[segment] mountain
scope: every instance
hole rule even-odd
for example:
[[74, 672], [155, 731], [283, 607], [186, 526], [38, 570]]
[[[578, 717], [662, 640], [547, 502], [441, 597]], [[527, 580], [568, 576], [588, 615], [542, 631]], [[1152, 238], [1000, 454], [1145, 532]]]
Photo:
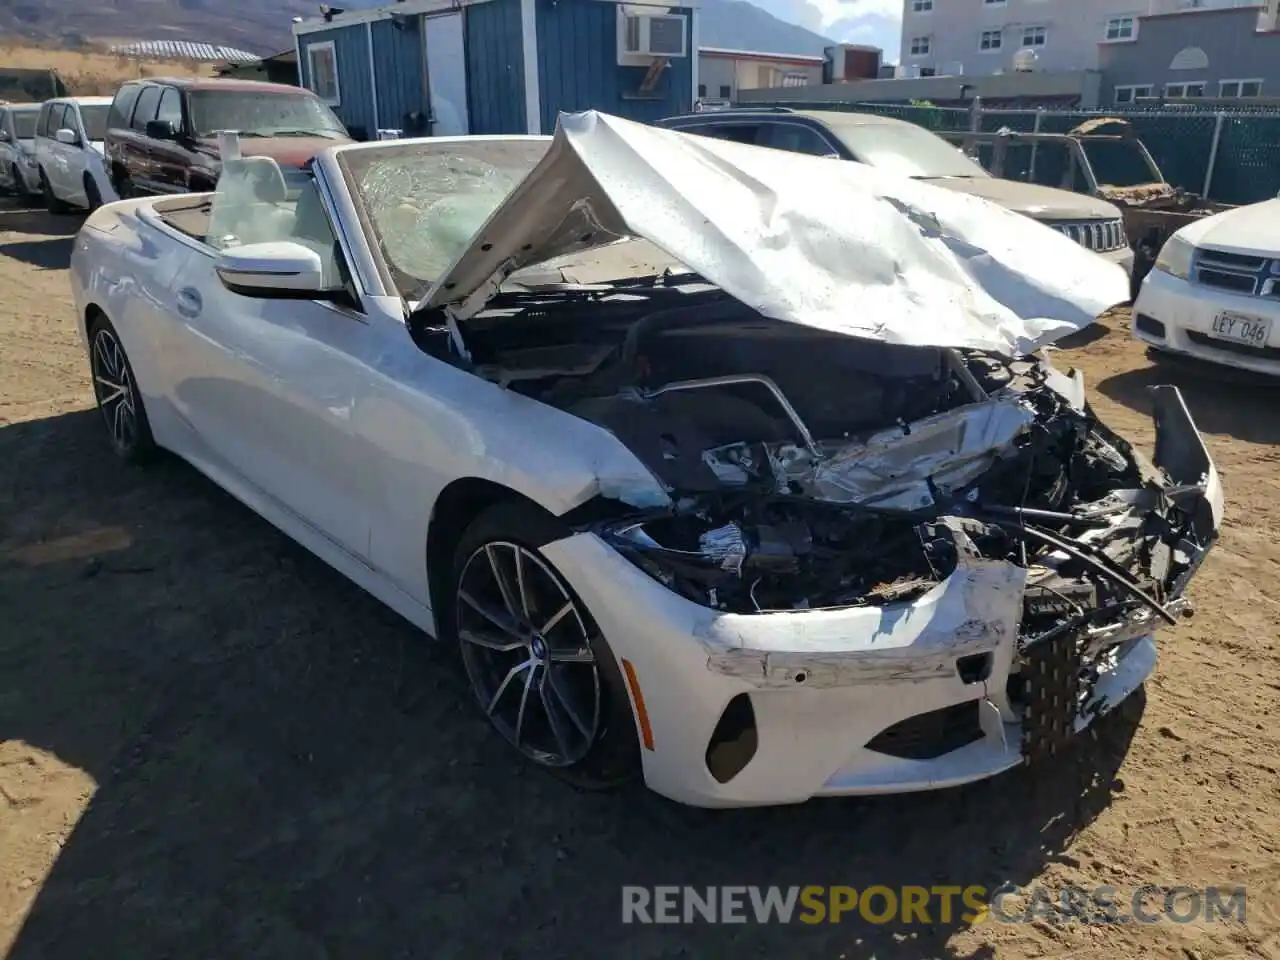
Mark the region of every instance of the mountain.
[[775, 53], [821, 56], [825, 47], [834, 42], [800, 26], [787, 22], [744, 0], [704, 0], [699, 9], [698, 29], [700, 46]]
[[[191, 40], [231, 46], [263, 55], [291, 47], [290, 21], [293, 16], [316, 17], [319, 0], [93, 0], [0, 0], [0, 40], [19, 37], [73, 47], [91, 40]], [[757, 51], [819, 55], [830, 41], [806, 29], [784, 21], [743, 0], [705, 0], [700, 9], [699, 42], [704, 46]], [[343, 6], [349, 9], [376, 5], [355, 0]]]

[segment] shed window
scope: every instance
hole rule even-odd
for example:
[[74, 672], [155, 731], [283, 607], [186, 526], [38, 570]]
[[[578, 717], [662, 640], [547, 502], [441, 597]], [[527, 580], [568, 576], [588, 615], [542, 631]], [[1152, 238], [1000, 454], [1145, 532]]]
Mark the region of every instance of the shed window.
[[1205, 82], [1181, 82], [1179, 83], [1168, 83], [1165, 87], [1165, 97], [1170, 98], [1199, 98], [1205, 96]]
[[722, 99], [727, 99], [731, 97], [731, 85], [721, 85], [719, 88], [719, 97]]
[[307, 51], [309, 87], [327, 106], [338, 106], [341, 102], [339, 78], [335, 49], [333, 40], [309, 45]]

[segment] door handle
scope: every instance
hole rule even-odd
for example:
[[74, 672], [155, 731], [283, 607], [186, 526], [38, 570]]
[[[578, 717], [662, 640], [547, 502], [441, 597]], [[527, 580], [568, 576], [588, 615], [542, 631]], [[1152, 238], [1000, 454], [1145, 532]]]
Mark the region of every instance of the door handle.
[[177, 294], [176, 308], [179, 314], [185, 318], [192, 319], [200, 314], [202, 307], [202, 299], [198, 291], [192, 288], [185, 288]]

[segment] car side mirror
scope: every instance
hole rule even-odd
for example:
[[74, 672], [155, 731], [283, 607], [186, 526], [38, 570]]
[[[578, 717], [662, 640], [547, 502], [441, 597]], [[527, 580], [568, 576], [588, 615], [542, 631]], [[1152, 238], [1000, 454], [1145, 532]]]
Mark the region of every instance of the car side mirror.
[[63, 144], [71, 146], [76, 146], [80, 145], [80, 139], [78, 134], [73, 130], [69, 128], [61, 128], [56, 131], [55, 136], [56, 141]]
[[232, 292], [243, 296], [265, 299], [329, 299], [341, 291], [325, 287], [321, 257], [316, 251], [293, 241], [274, 241], [238, 246], [222, 251], [215, 262], [215, 270], [224, 286]]
[[148, 138], [162, 140], [173, 140], [177, 138], [178, 132], [175, 124], [169, 120], [149, 120], [145, 126], [145, 133]]

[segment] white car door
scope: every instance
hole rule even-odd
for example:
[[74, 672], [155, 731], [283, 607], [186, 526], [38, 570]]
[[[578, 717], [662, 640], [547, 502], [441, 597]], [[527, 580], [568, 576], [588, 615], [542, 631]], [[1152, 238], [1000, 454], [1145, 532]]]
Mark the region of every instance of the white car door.
[[74, 145], [60, 145], [64, 152], [65, 199], [79, 207], [87, 207], [87, 198], [84, 186], [84, 174], [88, 157], [92, 150], [92, 146], [86, 138], [78, 106], [69, 103], [65, 117], [66, 125], [78, 136], [78, 143]]
[[10, 112], [6, 110], [0, 110], [0, 185], [11, 189], [20, 185], [12, 179], [16, 171], [20, 178], [18, 155], [18, 147]]
[[74, 106], [59, 103], [53, 106], [50, 118], [48, 148], [50, 161], [46, 166], [46, 173], [56, 198], [72, 201], [72, 186], [70, 182], [70, 153], [78, 148], [71, 145], [61, 143], [57, 138], [58, 131], [65, 129], [76, 129]]
[[[368, 512], [371, 452], [356, 431], [352, 416], [364, 375], [379, 348], [377, 336], [361, 312], [329, 302], [248, 297], [227, 290], [214, 270], [218, 250], [209, 247], [189, 260], [175, 284], [178, 355], [166, 365], [176, 374], [172, 389], [175, 406], [210, 452], [259, 492], [265, 494], [354, 556], [366, 560], [369, 550]], [[247, 206], [238, 225], [222, 216], [211, 234], [237, 233], [239, 243], [291, 239], [296, 222], [290, 203], [259, 202]], [[322, 230], [330, 229], [312, 182], [304, 204], [319, 212]], [[327, 240], [331, 258], [336, 246], [330, 231]], [[214, 205], [225, 198], [220, 190]]]

